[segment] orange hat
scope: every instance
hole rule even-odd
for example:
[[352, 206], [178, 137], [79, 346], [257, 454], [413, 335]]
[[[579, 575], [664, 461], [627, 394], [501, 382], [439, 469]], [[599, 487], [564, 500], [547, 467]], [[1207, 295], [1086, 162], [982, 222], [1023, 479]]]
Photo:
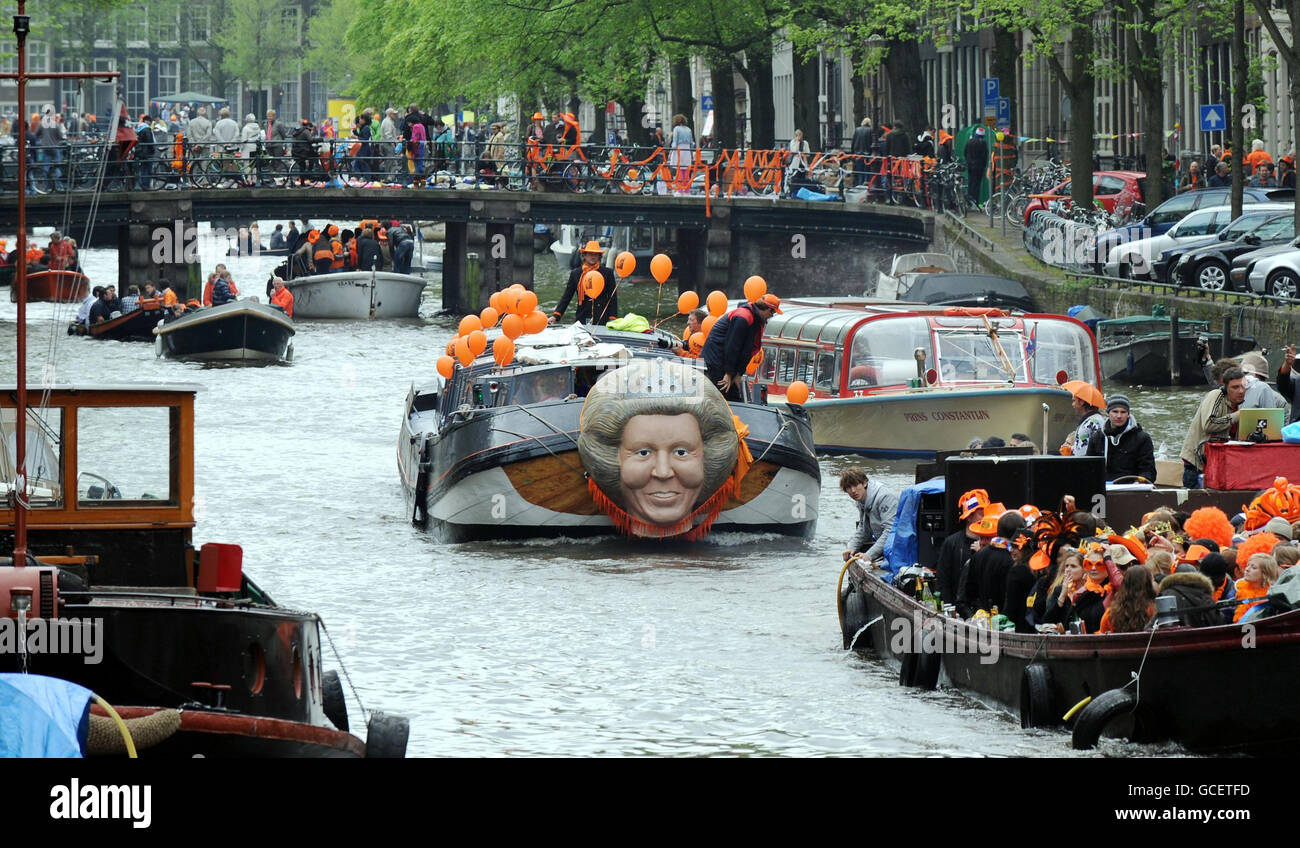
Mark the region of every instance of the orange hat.
[[1112, 534], [1108, 536], [1108, 541], [1113, 545], [1120, 545], [1127, 549], [1130, 554], [1134, 557], [1139, 564], [1145, 564], [1147, 557], [1147, 550], [1146, 546], [1135, 538]]
[[307, 237], [308, 242], [314, 244], [320, 239], [321, 234], [318, 229], [313, 229], [308, 232]]
[[601, 246], [598, 241], [590, 240], [581, 248], [580, 252], [584, 254], [602, 254], [606, 251]]
[[779, 297], [771, 293], [767, 293], [760, 298], [757, 302], [764, 303], [771, 307], [776, 314], [784, 314], [780, 307], [781, 302]]
[[944, 144], [953, 139], [953, 136], [944, 130], [940, 129], [938, 133], [939, 144]]
[[1198, 564], [1206, 556], [1211, 552], [1202, 545], [1193, 545], [1187, 549], [1186, 553], [1180, 560], [1180, 562], [1194, 565]]
[[1032, 571], [1041, 571], [1047, 569], [1051, 563], [1051, 559], [1046, 552], [1039, 550], [1034, 553], [1030, 559], [1029, 564]]
[[1031, 504], [1026, 504], [1021, 506], [1018, 510], [1025, 520], [1027, 525], [1032, 523], [1040, 517], [1041, 511], [1035, 506]]
[[332, 237], [339, 234], [339, 229], [336, 225], [330, 224], [327, 228], [327, 234]]
[[983, 489], [975, 489], [963, 493], [959, 500], [958, 506], [960, 511], [959, 518], [963, 520], [969, 517], [975, 510], [989, 507], [989, 497], [987, 491]]
[[984, 516], [981, 520], [972, 525], [972, 529], [975, 534], [984, 537], [996, 536], [999, 519], [1008, 511], [1003, 504], [999, 502], [986, 506]]
[[532, 116], [531, 120], [545, 120], [544, 115], [540, 112], [535, 112]]

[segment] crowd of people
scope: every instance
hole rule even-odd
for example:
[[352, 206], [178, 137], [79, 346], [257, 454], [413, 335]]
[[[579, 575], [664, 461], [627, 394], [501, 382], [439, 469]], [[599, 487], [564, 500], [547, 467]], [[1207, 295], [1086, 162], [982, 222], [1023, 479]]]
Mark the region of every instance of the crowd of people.
[[390, 266], [394, 273], [410, 273], [415, 244], [415, 235], [411, 225], [394, 220], [364, 219], [353, 228], [341, 228], [335, 223], [312, 227], [305, 218], [300, 229], [295, 222], [289, 222], [285, 231], [278, 224], [271, 238], [270, 249], [284, 251], [287, 257], [276, 273], [286, 279], [310, 275], [350, 271], [381, 271]]
[[51, 270], [64, 270], [80, 272], [76, 241], [56, 230], [50, 236], [47, 244], [43, 246], [33, 239], [28, 241], [24, 257], [19, 257], [16, 245], [13, 251], [9, 251], [7, 240], [0, 239], [0, 268], [13, 267], [22, 262], [30, 273]]
[[[1213, 144], [1207, 156], [1185, 155], [1180, 162], [1170, 153], [1166, 155], [1165, 170], [1170, 178], [1177, 169], [1179, 193], [1210, 187], [1231, 187], [1230, 165], [1234, 154], [1230, 141], [1227, 145]], [[1294, 189], [1296, 185], [1296, 160], [1294, 147], [1275, 161], [1262, 140], [1256, 139], [1250, 142], [1250, 150], [1242, 157], [1244, 178], [1248, 187], [1272, 188], [1277, 187]]]

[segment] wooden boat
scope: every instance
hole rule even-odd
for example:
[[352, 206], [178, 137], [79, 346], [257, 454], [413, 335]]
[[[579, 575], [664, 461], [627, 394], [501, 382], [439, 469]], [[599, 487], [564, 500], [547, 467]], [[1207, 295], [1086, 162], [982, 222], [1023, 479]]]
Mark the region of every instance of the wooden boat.
[[[0, 669], [29, 671], [77, 682], [114, 704], [137, 705], [128, 715], [160, 709], [184, 709], [180, 732], [156, 753], [186, 755], [359, 756], [367, 750], [361, 740], [349, 734], [346, 708], [336, 674], [323, 671], [324, 647], [318, 615], [281, 607], [245, 573], [238, 546], [210, 544], [194, 550], [194, 386], [53, 389], [39, 409], [28, 410], [25, 444], [29, 510], [24, 511], [24, 530], [32, 558], [26, 566], [0, 560], [0, 616], [24, 616], [81, 636], [83, 650], [0, 652]], [[8, 446], [16, 443], [16, 411], [9, 391], [0, 396], [0, 426]], [[389, 717], [374, 734], [374, 755], [405, 741]], [[16, 530], [16, 510], [0, 509], [0, 543], [12, 544]], [[0, 456], [4, 481], [15, 479], [12, 448]], [[64, 638], [64, 649], [79, 642]]]
[[878, 457], [933, 457], [937, 451], [964, 449], [972, 439], [1023, 433], [1050, 445], [1060, 444], [1077, 424], [1069, 393], [1058, 387], [1069, 378], [1097, 384], [1097, 356], [1092, 334], [1078, 321], [1063, 316], [855, 299], [791, 298], [766, 325], [763, 344], [764, 359], [756, 378], [773, 399], [783, 398], [790, 384], [800, 379], [811, 388], [811, 397], [806, 404], [818, 451], [858, 453]]
[[426, 285], [425, 278], [416, 275], [377, 271], [351, 271], [299, 277], [286, 281], [286, 287], [293, 293], [295, 317], [302, 319], [337, 319], [412, 318], [417, 317], [423, 291]]
[[1007, 504], [1031, 503], [1046, 509], [1057, 507], [1061, 493], [1072, 492], [1081, 503], [1103, 503], [1111, 526], [1128, 526], [1146, 511], [1162, 504], [1189, 510], [1207, 505], [1238, 506], [1252, 493], [1173, 490], [1128, 491], [1105, 484], [1101, 458], [1005, 457], [997, 458], [956, 458], [943, 463], [942, 474], [900, 498], [916, 507], [897, 516], [895, 526], [916, 540], [916, 548], [890, 544], [891, 569], [868, 569], [855, 562], [846, 567], [838, 603], [845, 646], [871, 651], [898, 668], [902, 684], [931, 689], [940, 684], [963, 689], [1020, 718], [1023, 727], [1056, 727], [1074, 707], [1091, 698], [1074, 721], [1075, 746], [1088, 748], [1107, 726], [1141, 740], [1170, 739], [1198, 752], [1247, 752], [1273, 754], [1300, 749], [1300, 735], [1285, 705], [1293, 702], [1300, 689], [1290, 670], [1300, 658], [1300, 610], [1255, 619], [1248, 635], [1242, 624], [1193, 628], [1172, 623], [1147, 632], [1093, 635], [992, 632], [921, 602], [916, 580], [927, 583], [940, 540], [956, 526], [956, 497], [976, 483]]
[[[574, 325], [519, 339], [515, 363], [501, 369], [486, 357], [425, 389], [413, 387], [408, 395], [398, 445], [398, 468], [412, 522], [432, 529], [440, 539], [457, 542], [481, 539], [603, 535], [618, 532], [620, 516], [601, 502], [587, 482], [592, 469], [579, 450], [584, 403], [602, 376], [641, 361], [664, 360], [695, 370], [697, 362], [680, 359], [666, 349], [672, 338], [668, 333], [623, 333]], [[697, 538], [705, 533], [736, 532], [810, 536], [815, 527], [821, 479], [806, 415], [798, 406], [732, 402], [731, 410], [749, 431], [742, 439], [754, 461], [729, 497], [721, 499], [709, 525], [693, 524], [672, 537]]]
[[98, 339], [122, 341], [154, 341], [153, 329], [170, 313], [161, 304], [160, 300], [153, 298], [152, 302], [148, 301], [140, 308], [89, 326], [74, 322], [68, 328], [68, 334], [85, 335]]
[[1171, 361], [1172, 322], [1166, 315], [1136, 316], [1099, 321], [1097, 333], [1101, 371], [1106, 380], [1139, 385], [1168, 386], [1175, 382], [1174, 372], [1179, 385], [1204, 385], [1206, 381], [1197, 348], [1198, 339], [1206, 339], [1213, 359], [1228, 356], [1238, 356], [1257, 347], [1254, 338], [1229, 337], [1225, 346], [1223, 334], [1209, 332], [1209, 322], [1180, 320], [1178, 324], [1177, 353], [1176, 366]]
[[252, 301], [240, 300], [213, 307], [191, 310], [154, 328], [156, 353], [161, 357], [182, 360], [249, 364], [284, 362], [292, 360], [292, 338], [295, 333], [293, 321], [280, 309]]
[[[27, 274], [27, 302], [43, 302], [80, 303], [90, 294], [90, 279], [81, 273], [67, 270], [51, 271], [47, 270]], [[10, 300], [17, 302], [17, 293], [15, 288], [10, 286]]]

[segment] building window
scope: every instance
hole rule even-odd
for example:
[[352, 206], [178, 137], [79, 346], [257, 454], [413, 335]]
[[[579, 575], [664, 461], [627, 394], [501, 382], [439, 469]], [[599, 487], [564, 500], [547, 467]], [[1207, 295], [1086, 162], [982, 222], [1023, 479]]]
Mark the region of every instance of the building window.
[[[53, 80], [56, 91], [56, 108], [61, 111], [72, 112], [79, 112], [91, 104], [82, 102], [82, 92], [78, 89], [82, 81], [73, 79]], [[57, 71], [66, 73], [82, 71], [83, 66], [79, 60], [62, 59], [57, 62]]]
[[175, 44], [179, 42], [179, 21], [175, 16], [171, 16], [160, 13], [155, 23], [154, 33], [158, 44]]
[[128, 114], [133, 120], [148, 109], [148, 61], [143, 59], [128, 59], [126, 63], [126, 103]]
[[295, 43], [300, 39], [299, 26], [299, 10], [296, 8], [288, 8], [281, 11], [281, 23], [286, 37]]
[[283, 82], [281, 88], [282, 93], [280, 101], [281, 106], [279, 112], [280, 119], [285, 122], [287, 127], [291, 127], [297, 124], [301, 120], [300, 106], [299, 82], [296, 80]]
[[312, 116], [315, 123], [319, 123], [328, 113], [328, 106], [326, 99], [325, 86], [320, 82], [315, 80], [314, 75], [310, 86], [310, 92], [309, 115]]
[[147, 43], [149, 38], [147, 8], [143, 5], [128, 7], [122, 11], [122, 32], [125, 39], [128, 43]]
[[189, 65], [187, 89], [201, 93], [207, 93], [210, 85], [210, 80], [205, 64], [195, 59], [191, 59]]
[[180, 93], [180, 59], [160, 59], [158, 66], [158, 97], [164, 97]]
[[189, 10], [190, 41], [208, 41], [211, 37], [211, 25], [210, 8], [205, 5], [193, 5]]
[[16, 73], [18, 68], [17, 65], [17, 55], [14, 53], [0, 57], [0, 73]]
[[46, 44], [39, 42], [33, 41], [28, 43], [27, 54], [27, 71], [35, 73], [45, 73], [49, 71], [48, 58], [48, 48]]

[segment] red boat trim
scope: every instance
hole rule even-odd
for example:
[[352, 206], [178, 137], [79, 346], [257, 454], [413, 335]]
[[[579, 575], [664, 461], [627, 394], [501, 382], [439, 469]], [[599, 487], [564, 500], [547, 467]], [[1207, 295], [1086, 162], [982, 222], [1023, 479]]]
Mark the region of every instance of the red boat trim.
[[[365, 743], [350, 733], [332, 728], [272, 718], [181, 709], [181, 730], [209, 734], [224, 734], [303, 743], [345, 751], [358, 757], [365, 757]], [[148, 707], [116, 706], [116, 710], [123, 719], [152, 715], [164, 708]], [[94, 705], [91, 712], [98, 715], [107, 715], [100, 706]]]

